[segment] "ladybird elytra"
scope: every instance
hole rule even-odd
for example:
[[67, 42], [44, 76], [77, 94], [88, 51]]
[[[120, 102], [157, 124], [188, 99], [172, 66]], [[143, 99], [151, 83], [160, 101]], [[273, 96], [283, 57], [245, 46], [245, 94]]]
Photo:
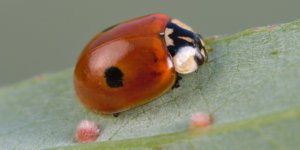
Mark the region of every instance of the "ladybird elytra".
[[197, 71], [198, 66], [204, 64], [207, 60], [207, 55], [201, 35], [197, 34], [189, 27], [178, 20], [170, 18], [163, 14], [156, 13], [120, 23], [104, 30], [94, 37], [86, 46], [80, 55], [74, 73], [74, 83], [76, 94], [79, 100], [85, 107], [94, 112], [102, 114], [114, 114], [117, 116], [118, 113], [149, 102], [159, 97], [173, 87], [179, 87], [178, 79], [182, 78], [178, 74], [186, 74]]

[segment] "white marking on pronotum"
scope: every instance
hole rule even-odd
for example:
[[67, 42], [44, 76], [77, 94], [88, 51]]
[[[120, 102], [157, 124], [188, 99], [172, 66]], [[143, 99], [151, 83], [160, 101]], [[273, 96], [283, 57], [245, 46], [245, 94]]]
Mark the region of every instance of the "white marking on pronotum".
[[177, 37], [180, 39], [182, 39], [188, 42], [193, 43], [193, 39], [189, 37], [179, 36]]
[[175, 24], [184, 29], [194, 32], [190, 27], [180, 21], [176, 19], [172, 19], [171, 22]]
[[169, 46], [174, 46], [174, 43], [173, 40], [168, 36], [173, 33], [174, 30], [169, 28], [166, 28], [165, 31], [165, 37], [166, 45]]

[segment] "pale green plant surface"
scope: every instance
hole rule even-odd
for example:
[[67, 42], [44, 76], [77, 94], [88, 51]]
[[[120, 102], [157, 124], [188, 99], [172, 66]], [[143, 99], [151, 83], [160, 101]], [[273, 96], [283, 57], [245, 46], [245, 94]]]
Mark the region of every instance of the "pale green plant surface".
[[[181, 87], [170, 91], [160, 98], [147, 104], [122, 113], [119, 117], [115, 118], [111, 115], [103, 115], [95, 114], [85, 109], [77, 100], [73, 88], [73, 68], [53, 75], [40, 76], [16, 85], [0, 89], [0, 149], [40, 149], [47, 148], [70, 149], [177, 149], [266, 149], [298, 149], [299, 145], [300, 134], [300, 21], [279, 26], [251, 29], [228, 38], [206, 41], [215, 50], [209, 53], [209, 62], [201, 67], [197, 73], [183, 76], [183, 80], [180, 81]], [[82, 119], [89, 119], [99, 124], [102, 130], [101, 135], [95, 143], [85, 144], [75, 144], [73, 140], [76, 127]], [[213, 119], [213, 125], [203, 130], [189, 130], [190, 117], [196, 112], [205, 112], [211, 115]]]

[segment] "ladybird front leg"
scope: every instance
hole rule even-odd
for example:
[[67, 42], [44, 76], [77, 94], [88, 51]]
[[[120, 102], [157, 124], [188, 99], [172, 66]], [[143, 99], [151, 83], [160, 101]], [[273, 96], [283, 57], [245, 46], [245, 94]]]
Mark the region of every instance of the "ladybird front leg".
[[198, 67], [195, 71], [195, 73], [198, 73]]
[[172, 91], [175, 87], [176, 88], [180, 87], [179, 80], [183, 79], [182, 78], [182, 76], [181, 75], [177, 73], [176, 81], [175, 82], [173, 86], [172, 87]]

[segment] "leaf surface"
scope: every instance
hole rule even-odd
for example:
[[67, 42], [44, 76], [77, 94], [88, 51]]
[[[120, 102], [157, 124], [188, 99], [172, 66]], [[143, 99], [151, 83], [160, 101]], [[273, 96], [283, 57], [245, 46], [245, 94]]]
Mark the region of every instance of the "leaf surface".
[[[77, 100], [73, 88], [73, 68], [53, 75], [42, 75], [16, 85], [0, 89], [0, 149], [41, 149], [45, 148], [66, 149], [224, 149], [296, 149], [300, 146], [299, 142], [300, 136], [300, 59], [300, 21], [283, 25], [251, 29], [233, 36], [212, 41], [206, 40], [207, 44], [215, 50], [209, 53], [209, 62], [200, 68], [198, 73], [183, 76], [183, 80], [180, 81], [181, 87], [170, 91], [155, 101], [122, 113], [119, 117], [115, 118], [111, 115], [99, 115], [86, 110]], [[96, 143], [78, 144], [73, 142], [76, 127], [82, 119], [89, 119], [100, 125], [102, 132]], [[213, 126], [200, 130], [190, 130], [189, 123], [193, 114], [200, 111], [210, 114], [213, 119]]]

